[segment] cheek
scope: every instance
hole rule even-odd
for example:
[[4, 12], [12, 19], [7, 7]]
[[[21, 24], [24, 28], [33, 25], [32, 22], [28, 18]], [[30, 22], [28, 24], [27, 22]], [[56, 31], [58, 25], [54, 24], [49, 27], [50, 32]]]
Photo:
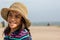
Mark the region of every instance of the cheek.
[[18, 26], [19, 25], [21, 24], [21, 20], [19, 18], [17, 21]]
[[10, 18], [7, 18], [8, 23], [10, 20]]

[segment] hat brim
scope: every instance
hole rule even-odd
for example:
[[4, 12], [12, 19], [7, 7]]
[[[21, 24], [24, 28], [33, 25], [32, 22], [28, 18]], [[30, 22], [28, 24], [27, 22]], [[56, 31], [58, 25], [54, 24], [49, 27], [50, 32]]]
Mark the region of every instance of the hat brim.
[[[8, 11], [12, 10], [17, 11], [17, 10], [12, 9], [8, 8], [4, 8], [1, 10], [1, 14], [2, 18], [6, 20], [7, 22], [7, 17]], [[27, 18], [21, 13], [20, 13], [23, 18], [25, 19], [27, 27], [28, 27], [32, 24], [31, 23], [28, 18]], [[20, 12], [19, 10], [18, 12]]]

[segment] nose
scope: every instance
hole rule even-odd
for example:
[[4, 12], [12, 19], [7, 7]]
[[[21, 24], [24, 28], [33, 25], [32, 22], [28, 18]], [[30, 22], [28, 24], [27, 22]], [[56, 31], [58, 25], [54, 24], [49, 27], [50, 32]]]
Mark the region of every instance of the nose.
[[15, 19], [15, 17], [11, 17], [11, 20], [14, 21]]

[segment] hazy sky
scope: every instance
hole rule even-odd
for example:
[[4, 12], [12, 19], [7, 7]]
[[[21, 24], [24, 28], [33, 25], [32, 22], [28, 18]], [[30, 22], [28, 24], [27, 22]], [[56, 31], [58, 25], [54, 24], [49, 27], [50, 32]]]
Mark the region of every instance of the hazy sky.
[[[47, 22], [45, 21], [49, 22], [56, 21], [60, 21], [60, 0], [0, 0], [0, 10], [5, 7], [8, 7], [13, 3], [17, 1], [17, 2], [21, 2], [25, 4], [27, 6], [29, 14], [28, 13], [28, 17], [31, 21], [32, 22]], [[1, 22], [1, 18], [0, 20]]]

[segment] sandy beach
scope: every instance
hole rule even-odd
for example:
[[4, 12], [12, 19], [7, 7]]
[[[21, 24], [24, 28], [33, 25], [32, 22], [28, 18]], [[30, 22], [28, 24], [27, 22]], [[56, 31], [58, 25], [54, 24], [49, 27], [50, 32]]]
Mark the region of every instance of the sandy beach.
[[[54, 26], [31, 26], [30, 29], [32, 37], [33, 40], [60, 40], [60, 27]], [[4, 40], [3, 39], [2, 35], [4, 28], [0, 28], [0, 40]]]

